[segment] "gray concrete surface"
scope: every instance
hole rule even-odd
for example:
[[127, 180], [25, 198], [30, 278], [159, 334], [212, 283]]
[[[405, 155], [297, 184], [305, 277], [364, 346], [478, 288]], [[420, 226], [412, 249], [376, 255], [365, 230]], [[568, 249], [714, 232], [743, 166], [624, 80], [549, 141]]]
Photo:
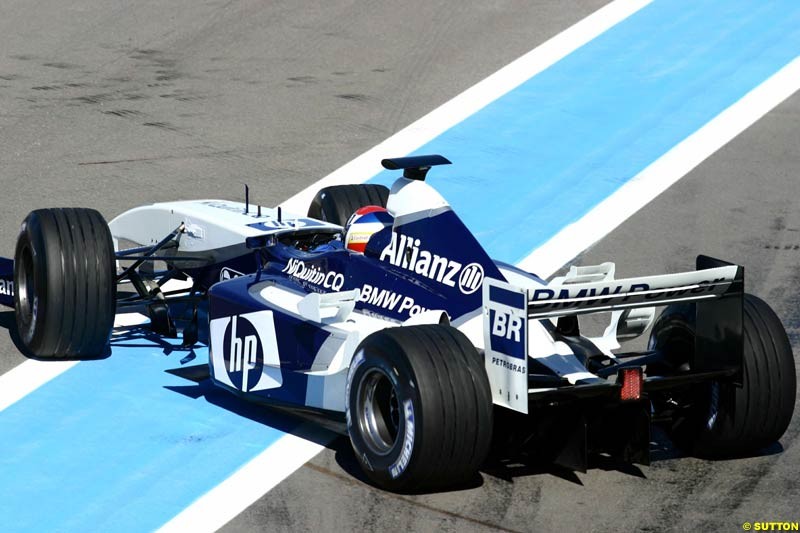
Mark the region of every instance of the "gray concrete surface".
[[[0, 8], [0, 254], [11, 257], [20, 221], [34, 208], [56, 206], [97, 207], [108, 219], [133, 206], [166, 199], [214, 198], [241, 199], [245, 182], [250, 185], [254, 201], [274, 205], [309, 185], [606, 3], [606, 0], [571, 0], [568, 7], [555, 0], [441, 3], [420, 1], [395, 2], [211, 0], [201, 2], [182, 0], [137, 2], [85, 0], [71, 4], [53, 0], [7, 0]], [[0, 373], [22, 361], [6, 332], [0, 330]], [[0, 310], [0, 327], [11, 325], [13, 317]]]
[[[604, 4], [604, 0], [455, 2], [311, 2], [207, 1], [77, 2], [7, 0], [0, 8], [0, 255], [11, 255], [18, 224], [31, 208], [75, 204], [99, 208], [107, 218], [142, 202], [193, 197], [239, 198], [245, 181], [262, 204], [274, 204], [321, 177]], [[601, 462], [586, 474], [534, 470], [484, 474], [480, 487], [449, 493], [401, 497], [373, 489], [361, 481], [346, 441], [339, 441], [227, 525], [223, 531], [371, 530], [470, 531], [495, 530], [739, 530], [744, 520], [800, 520], [796, 438], [800, 424], [795, 420], [781, 443], [785, 451], [736, 461], [710, 462], [683, 457], [665, 442], [652, 467], [624, 470]], [[800, 215], [797, 208], [800, 97], [795, 96], [755, 125], [580, 258], [583, 263], [616, 259], [620, 276], [675, 271], [691, 267], [693, 255], [700, 251], [746, 264], [749, 288], [771, 301], [788, 328], [796, 353], [800, 342], [800, 300], [795, 289], [800, 279]], [[0, 328], [0, 373], [22, 361], [6, 330]], [[0, 327], [10, 324], [11, 314], [0, 313]]]

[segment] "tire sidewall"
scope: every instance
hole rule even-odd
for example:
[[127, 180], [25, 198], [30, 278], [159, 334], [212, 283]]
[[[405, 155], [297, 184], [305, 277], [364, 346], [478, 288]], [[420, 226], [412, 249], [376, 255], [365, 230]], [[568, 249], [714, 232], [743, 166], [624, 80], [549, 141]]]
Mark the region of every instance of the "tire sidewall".
[[[45, 312], [48, 307], [48, 283], [45, 245], [40, 217], [35, 213], [31, 213], [22, 224], [15, 252], [15, 267], [14, 271], [15, 295], [15, 313], [18, 332], [25, 345], [35, 349], [45, 328]], [[31, 300], [28, 305], [30, 312], [24, 312], [23, 306], [21, 302], [22, 293], [20, 281], [22, 265], [22, 255], [27, 249], [30, 253], [32, 279], [26, 280], [33, 283], [32, 289], [27, 291], [31, 296]]]
[[[370, 479], [385, 487], [401, 487], [404, 483], [404, 477], [414, 469], [422, 439], [423, 415], [421, 401], [416, 379], [410, 366], [403, 357], [399, 357], [389, 351], [368, 345], [359, 348], [354, 356], [348, 375], [346, 394], [346, 416], [348, 431], [355, 454], [364, 471]], [[400, 412], [398, 432], [393, 446], [385, 455], [381, 455], [372, 450], [362, 435], [356, 417], [360, 415], [358, 411], [358, 391], [364, 379], [373, 371], [378, 371], [387, 377], [394, 388], [397, 396]]]

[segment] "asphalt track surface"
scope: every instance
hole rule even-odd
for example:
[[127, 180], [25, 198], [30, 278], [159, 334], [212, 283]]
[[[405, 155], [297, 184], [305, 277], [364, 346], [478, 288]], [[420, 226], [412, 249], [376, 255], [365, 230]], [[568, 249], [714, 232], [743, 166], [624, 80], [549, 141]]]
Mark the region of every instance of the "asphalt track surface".
[[[426, 2], [382, 3], [326, 2], [324, 6], [287, 2], [228, 1], [224, 2], [85, 2], [71, 6], [54, 0], [35, 2], [4, 1], [0, 15], [0, 255], [11, 255], [18, 225], [31, 208], [80, 204], [97, 208], [108, 218], [138, 204], [167, 199], [210, 197], [239, 199], [245, 182], [258, 202], [270, 206], [297, 192], [596, 9], [605, 2]], [[800, 425], [796, 418], [781, 442], [761, 456], [717, 463], [684, 457], [662, 438], [650, 467], [637, 468], [597, 461], [586, 475], [535, 466], [483, 473], [480, 486], [449, 493], [402, 497], [375, 490], [361, 480], [346, 440], [339, 440], [223, 528], [227, 531], [279, 530], [577, 530], [739, 530], [744, 521], [800, 520], [796, 504], [800, 499], [800, 455], [795, 444]], [[781, 316], [797, 354], [800, 343], [800, 223], [798, 169], [800, 165], [800, 97], [794, 95], [580, 257], [578, 263], [616, 260], [619, 276], [678, 271], [691, 268], [694, 255], [700, 251], [746, 265], [748, 290], [766, 298]], [[8, 332], [0, 331], [0, 373], [23, 361]], [[0, 312], [0, 325], [8, 327], [14, 317]]]

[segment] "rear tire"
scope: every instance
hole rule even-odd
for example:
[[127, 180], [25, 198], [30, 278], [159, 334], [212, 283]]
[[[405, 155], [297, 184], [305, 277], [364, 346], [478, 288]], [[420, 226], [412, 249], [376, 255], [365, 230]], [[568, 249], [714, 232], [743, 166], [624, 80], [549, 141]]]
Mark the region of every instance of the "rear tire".
[[104, 353], [112, 329], [115, 312], [115, 254], [108, 225], [98, 212], [90, 209], [65, 208], [61, 209], [42, 209], [31, 212], [23, 222], [16, 246], [14, 268], [16, 321], [21, 342], [30, 355], [41, 358], [87, 358], [100, 356]]
[[358, 348], [349, 372], [347, 391], [347, 413], [348, 429], [355, 454], [366, 476], [382, 488], [394, 491], [410, 492], [455, 486], [473, 479], [488, 453], [492, 437], [493, 409], [489, 386], [482, 358], [465, 336], [453, 327], [440, 325], [422, 325], [384, 329], [367, 337]]
[[[683, 412], [670, 429], [675, 444], [700, 457], [717, 458], [739, 456], [756, 452], [778, 440], [786, 430], [792, 418], [796, 394], [796, 372], [791, 346], [779, 318], [765, 301], [746, 293], [743, 305], [743, 387], [721, 380], [690, 387], [678, 401], [683, 407]], [[686, 372], [694, 346], [694, 304], [679, 304], [667, 307], [654, 325], [650, 340], [651, 349], [664, 350], [674, 372]]]
[[329, 222], [337, 225], [344, 226], [351, 215], [361, 207], [373, 205], [386, 208], [390, 189], [382, 185], [370, 184], [358, 184], [356, 185], [338, 185], [326, 187], [320, 190], [314, 198], [308, 211], [308, 217]]

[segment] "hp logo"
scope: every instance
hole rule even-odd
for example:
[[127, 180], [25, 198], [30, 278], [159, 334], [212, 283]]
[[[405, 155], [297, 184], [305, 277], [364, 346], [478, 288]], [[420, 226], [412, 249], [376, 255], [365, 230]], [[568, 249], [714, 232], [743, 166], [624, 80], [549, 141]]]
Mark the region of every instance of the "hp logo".
[[246, 392], [256, 385], [261, 376], [264, 362], [264, 353], [257, 330], [249, 320], [240, 316], [233, 316], [225, 331], [223, 340], [224, 356], [228, 377], [235, 387]]
[[472, 263], [465, 266], [461, 271], [458, 282], [460, 291], [465, 294], [471, 294], [477, 291], [482, 285], [484, 274], [483, 266], [478, 263]]

